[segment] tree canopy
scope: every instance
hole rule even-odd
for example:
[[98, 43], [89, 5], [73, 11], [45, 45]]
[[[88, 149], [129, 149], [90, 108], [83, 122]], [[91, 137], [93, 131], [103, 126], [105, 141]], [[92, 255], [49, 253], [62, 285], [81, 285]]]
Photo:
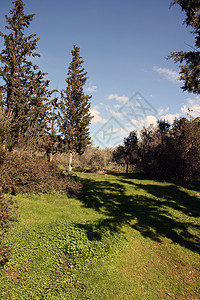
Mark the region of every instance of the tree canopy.
[[49, 81], [44, 79], [45, 73], [41, 72], [38, 66], [33, 63], [33, 57], [40, 56], [36, 51], [38, 38], [36, 38], [36, 33], [25, 37], [25, 29], [29, 27], [31, 21], [33, 20], [34, 14], [24, 15], [24, 4], [22, 0], [13, 0], [14, 8], [10, 12], [10, 16], [5, 15], [7, 24], [4, 28], [8, 30], [8, 33], [4, 33], [0, 32], [0, 36], [4, 39], [4, 48], [0, 54], [0, 60], [1, 64], [0, 69], [0, 79], [2, 79], [3, 83], [0, 87], [1, 99], [1, 106], [3, 109], [5, 118], [10, 117], [9, 127], [5, 139], [11, 148], [15, 145], [21, 145], [22, 140], [27, 142], [40, 135], [46, 130], [48, 109], [48, 100], [51, 94], [48, 90]]
[[179, 80], [183, 80], [184, 84], [182, 87], [183, 91], [186, 91], [198, 94], [200, 93], [200, 50], [199, 52], [200, 46], [200, 1], [196, 0], [174, 0], [171, 5], [177, 4], [176, 3], [180, 5], [182, 10], [186, 13], [186, 18], [184, 22], [186, 25], [192, 27], [192, 33], [194, 36], [194, 46], [191, 46], [192, 50], [187, 52], [179, 51], [175, 51], [168, 57], [174, 59], [175, 63], [178, 63], [180, 71], [179, 73], [180, 75]]
[[[87, 75], [82, 65], [84, 61], [80, 55], [80, 48], [75, 45], [74, 44], [72, 52], [72, 60], [69, 66], [68, 71], [68, 76], [66, 80], [67, 85], [66, 89], [61, 91], [61, 98], [59, 114], [59, 119], [58, 119], [60, 131], [62, 135], [65, 146], [66, 144], [66, 149], [69, 150], [71, 157], [73, 151], [79, 154], [83, 154], [86, 148], [90, 143], [89, 127], [92, 117], [90, 113], [90, 104], [89, 99], [92, 98], [84, 93], [84, 86], [87, 79], [86, 75]], [[71, 169], [71, 158], [70, 163], [69, 169]]]

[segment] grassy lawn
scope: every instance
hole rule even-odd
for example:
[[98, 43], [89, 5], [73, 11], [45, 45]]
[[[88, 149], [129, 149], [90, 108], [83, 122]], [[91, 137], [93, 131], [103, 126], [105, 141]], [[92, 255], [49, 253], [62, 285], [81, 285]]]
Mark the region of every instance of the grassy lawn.
[[138, 175], [110, 174], [102, 174], [78, 173], [83, 183], [83, 194], [80, 199], [70, 198], [63, 194], [39, 195], [15, 195], [20, 214], [17, 222], [13, 222], [6, 238], [8, 243], [12, 246], [12, 253], [7, 263], [1, 267], [0, 280], [0, 299], [200, 299], [200, 192], [198, 187], [194, 185], [146, 179]]

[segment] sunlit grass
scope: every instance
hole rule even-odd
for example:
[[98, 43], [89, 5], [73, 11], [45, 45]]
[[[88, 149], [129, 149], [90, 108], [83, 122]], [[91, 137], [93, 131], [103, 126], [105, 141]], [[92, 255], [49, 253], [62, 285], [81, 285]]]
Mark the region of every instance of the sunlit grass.
[[69, 198], [66, 194], [62, 193], [56, 193], [52, 194], [43, 194], [37, 195], [33, 194], [27, 195], [28, 194], [21, 195], [17, 195], [15, 198], [19, 206], [19, 224], [23, 225], [27, 225], [34, 222], [39, 223], [50, 223], [55, 221], [61, 218], [65, 218], [69, 223], [74, 222], [85, 221], [91, 218], [91, 220], [97, 218], [97, 213], [90, 209], [88, 210], [82, 207], [82, 202], [77, 199]]
[[108, 174], [102, 175], [86, 173], [78, 173], [84, 186], [82, 195], [79, 199], [67, 197], [64, 193], [57, 193], [49, 195], [17, 195], [15, 199], [19, 207], [20, 215], [17, 222], [13, 223], [8, 234], [7, 238], [13, 249], [12, 254], [1, 273], [1, 299], [171, 299], [199, 299], [200, 289], [200, 231], [199, 188], [195, 185], [152, 180], [138, 176], [134, 176], [122, 174]]

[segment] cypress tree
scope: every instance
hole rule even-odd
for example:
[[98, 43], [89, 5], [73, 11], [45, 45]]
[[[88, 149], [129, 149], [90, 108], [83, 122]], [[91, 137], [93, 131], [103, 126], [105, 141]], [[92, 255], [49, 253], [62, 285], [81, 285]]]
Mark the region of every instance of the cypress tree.
[[89, 127], [92, 117], [90, 113], [90, 104], [89, 100], [92, 96], [85, 95], [83, 88], [85, 84], [87, 79], [85, 70], [81, 65], [85, 62], [80, 55], [80, 48], [75, 45], [74, 44], [72, 52], [72, 60], [69, 66], [68, 71], [68, 76], [66, 80], [67, 85], [66, 89], [61, 91], [61, 98], [59, 114], [59, 125], [60, 131], [63, 137], [63, 139], [66, 149], [70, 152], [69, 165], [69, 171], [71, 171], [72, 159], [72, 153], [75, 152], [79, 154], [83, 154], [88, 144], [90, 144]]
[[4, 38], [4, 48], [0, 53], [0, 59], [1, 63], [0, 72], [0, 79], [3, 79], [4, 84], [0, 86], [0, 91], [3, 96], [2, 102], [2, 106], [5, 112], [5, 116], [11, 114], [12, 118], [9, 129], [10, 136], [6, 135], [6, 140], [10, 149], [14, 146], [22, 147], [22, 143], [32, 143], [38, 139], [46, 129], [47, 122], [48, 100], [52, 92], [48, 91], [49, 81], [44, 79], [46, 73], [42, 73], [39, 69], [39, 67], [33, 63], [32, 57], [41, 56], [35, 51], [37, 48], [37, 42], [39, 38], [36, 38], [36, 34], [25, 36], [25, 29], [29, 27], [31, 21], [33, 20], [34, 14], [24, 15], [24, 4], [22, 0], [14, 0], [12, 3], [14, 4], [14, 8], [10, 12], [10, 16], [5, 16], [7, 24], [5, 27], [9, 32], [7, 35], [0, 32], [0, 36]]

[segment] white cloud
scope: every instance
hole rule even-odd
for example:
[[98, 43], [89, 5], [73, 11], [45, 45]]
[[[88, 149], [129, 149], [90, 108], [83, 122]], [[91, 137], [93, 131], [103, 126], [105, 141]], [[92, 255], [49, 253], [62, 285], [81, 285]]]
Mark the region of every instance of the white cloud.
[[200, 115], [200, 96], [197, 96], [193, 99], [191, 98], [187, 98], [187, 107], [185, 104], [181, 109], [181, 111], [189, 114], [190, 116], [195, 117], [199, 117]]
[[173, 114], [169, 114], [163, 115], [159, 118], [162, 120], [164, 120], [172, 124], [175, 119], [177, 118], [177, 119], [182, 115], [180, 113], [177, 113]]
[[192, 99], [188, 98], [187, 101], [188, 104], [191, 105], [195, 104], [196, 103], [195, 99]]
[[158, 107], [158, 114], [159, 116], [164, 114], [168, 112], [169, 111], [169, 107], [165, 108], [160, 107], [159, 109]]
[[114, 108], [119, 109], [121, 106], [118, 104], [117, 104], [113, 106]]
[[111, 100], [114, 99], [120, 102], [125, 102], [129, 100], [130, 99], [126, 96], [120, 96], [117, 94], [109, 94], [106, 98], [107, 100]]
[[159, 68], [155, 66], [154, 65], [153, 70], [156, 72], [162, 75], [169, 81], [174, 82], [178, 80], [179, 74], [179, 73], [173, 70], [166, 68]]
[[193, 117], [200, 117], [200, 105], [196, 104], [192, 107], [190, 108], [189, 109], [189, 115], [191, 115]]
[[109, 128], [104, 131], [114, 133], [126, 134], [127, 136], [127, 129], [121, 128]]
[[105, 105], [106, 110], [112, 114], [113, 116], [117, 117], [121, 118], [119, 117], [123, 117], [127, 114], [125, 112], [121, 112], [113, 110], [109, 105]]
[[137, 121], [139, 120], [133, 119], [132, 118], [131, 123], [137, 126], [138, 128], [141, 122], [142, 121], [144, 120]]
[[93, 117], [91, 121], [92, 124], [99, 123], [103, 123], [103, 124], [107, 122], [107, 120], [101, 117], [100, 114], [100, 113], [97, 108], [99, 107], [96, 106], [92, 108], [90, 108], [90, 112]]
[[97, 86], [91, 86], [87, 88], [86, 91], [90, 93], [96, 92]]
[[188, 113], [188, 106], [187, 105], [183, 105], [181, 108], [181, 113], [185, 115]]
[[158, 109], [158, 114], [160, 119], [167, 121], [171, 123], [176, 119], [174, 118], [180, 118], [184, 116], [185, 117], [190, 116], [195, 118], [200, 116], [200, 96], [196, 96], [195, 98], [187, 98], [180, 108], [179, 112], [173, 114], [167, 113], [169, 110], [169, 108], [167, 108], [163, 109], [162, 107]]
[[194, 98], [188, 98], [186, 99], [188, 104], [189, 105], [200, 104], [200, 96], [199, 95], [197, 96], [193, 99]]
[[200, 115], [200, 106], [199, 104], [195, 104], [189, 107], [186, 105], [185, 104], [182, 108], [181, 106], [181, 112], [186, 115], [188, 114], [190, 116], [196, 118], [194, 117], [199, 117]]
[[147, 126], [153, 125], [154, 127], [157, 123], [157, 118], [155, 116], [149, 115], [151, 116], [146, 116], [145, 120], [148, 125]]
[[156, 126], [157, 122], [157, 118], [155, 116], [151, 115], [145, 117], [143, 117], [145, 118], [140, 120], [132, 119], [131, 122], [134, 126], [134, 129], [132, 130], [137, 130], [139, 132], [144, 126], [147, 127], [151, 125], [154, 126]]

